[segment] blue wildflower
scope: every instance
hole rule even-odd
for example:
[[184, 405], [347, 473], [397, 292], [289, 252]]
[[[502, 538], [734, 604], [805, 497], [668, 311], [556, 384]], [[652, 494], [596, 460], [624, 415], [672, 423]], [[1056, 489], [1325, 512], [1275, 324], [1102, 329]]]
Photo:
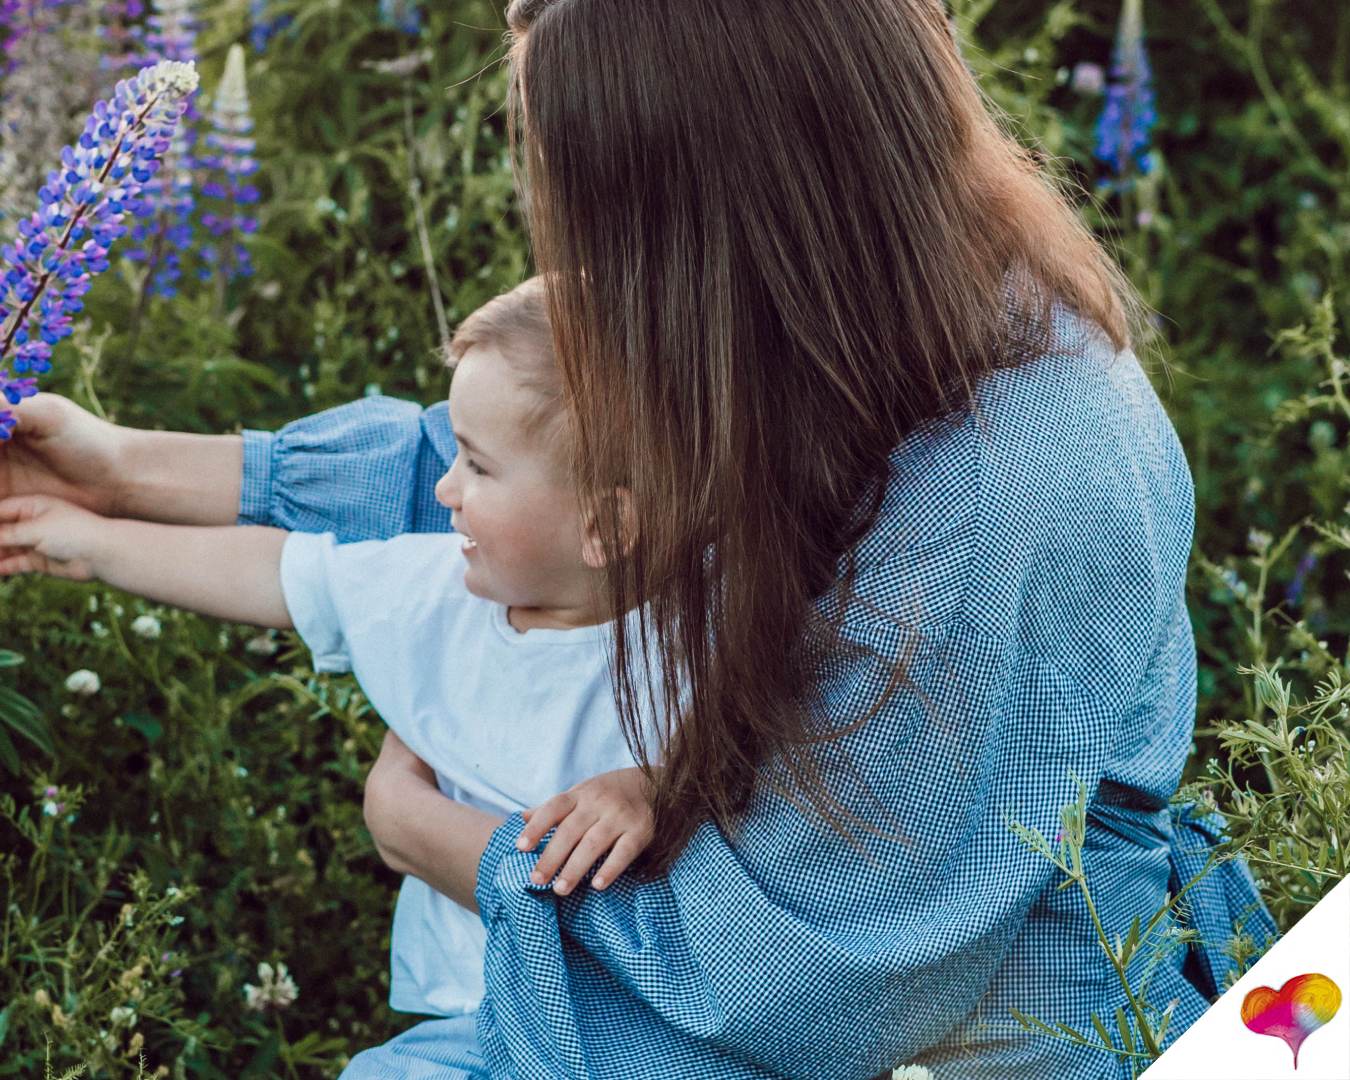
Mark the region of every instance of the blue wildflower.
[[[193, 242], [192, 216], [196, 208], [193, 190], [193, 145], [196, 135], [188, 125], [180, 126], [163, 161], [163, 169], [144, 187], [145, 221], [133, 227], [131, 235], [137, 246], [126, 253], [128, 260], [147, 262], [148, 281], [145, 286], [151, 294], [168, 298], [177, 295], [177, 283], [181, 276], [181, 253], [190, 249]], [[152, 0], [152, 13], [148, 20], [150, 30], [145, 39], [149, 62], [168, 60], [190, 63], [196, 62], [196, 25], [190, 0]], [[199, 119], [194, 103], [189, 99], [184, 115], [185, 120]]]
[[379, 0], [379, 11], [381, 24], [415, 35], [420, 30], [422, 21], [421, 10], [416, 0]]
[[1110, 165], [1118, 175], [1127, 178], [1136, 171], [1150, 173], [1155, 161], [1147, 155], [1157, 117], [1152, 72], [1144, 44], [1142, 0], [1124, 0], [1117, 37], [1114, 48], [1111, 81], [1106, 90], [1106, 102], [1096, 128], [1097, 139], [1096, 156]]
[[[36, 391], [33, 378], [11, 378], [8, 372], [41, 374], [49, 370], [53, 346], [71, 333], [72, 315], [81, 310], [93, 275], [107, 269], [110, 246], [128, 231], [123, 218], [142, 211], [141, 190], [159, 169], [159, 158], [168, 150], [188, 97], [197, 87], [198, 77], [193, 65], [166, 60], [117, 84], [112, 100], [98, 102], [77, 143], [62, 150], [59, 167], [51, 172], [38, 194], [39, 209], [18, 222], [15, 242], [0, 247], [0, 362], [6, 365], [0, 377], [0, 392], [11, 405]], [[7, 437], [16, 423], [9, 410], [0, 410], [0, 437]]]
[[1317, 566], [1318, 558], [1314, 552], [1310, 551], [1305, 555], [1296, 568], [1294, 576], [1286, 590], [1286, 600], [1292, 606], [1301, 606], [1304, 595], [1307, 578]]
[[287, 28], [293, 23], [291, 14], [272, 15], [270, 0], [250, 0], [250, 40], [256, 52], [264, 52], [269, 39]]
[[203, 195], [224, 203], [219, 212], [209, 211], [202, 215], [202, 223], [221, 246], [202, 249], [200, 256], [205, 264], [199, 273], [204, 279], [211, 276], [214, 267], [227, 281], [253, 273], [248, 250], [241, 241], [243, 237], [256, 232], [259, 223], [255, 217], [241, 211], [242, 207], [258, 202], [260, 195], [257, 187], [246, 181], [258, 171], [259, 163], [253, 155], [257, 144], [249, 134], [252, 129], [243, 47], [237, 44], [230, 46], [223, 74], [207, 116], [212, 130], [203, 139], [208, 151], [199, 162], [214, 172], [202, 188]]

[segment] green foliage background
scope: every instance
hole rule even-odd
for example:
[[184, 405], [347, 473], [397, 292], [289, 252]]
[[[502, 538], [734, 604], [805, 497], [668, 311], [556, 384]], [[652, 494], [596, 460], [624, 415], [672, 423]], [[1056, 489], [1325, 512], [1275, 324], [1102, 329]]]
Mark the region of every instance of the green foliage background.
[[[40, 1075], [47, 1036], [54, 1068], [89, 1061], [96, 1076], [134, 1076], [138, 1049], [150, 1074], [217, 1078], [332, 1077], [353, 1052], [389, 1037], [410, 1021], [387, 1010], [387, 942], [396, 878], [378, 863], [360, 817], [361, 786], [382, 730], [352, 682], [312, 674], [306, 652], [284, 635], [272, 656], [253, 632], [154, 608], [101, 589], [22, 579], [0, 583], [0, 642], [27, 659], [0, 658], [0, 795], [0, 857], [9, 892], [0, 932], [0, 1077]], [[1316, 698], [1315, 682], [1344, 670], [1350, 602], [1340, 586], [1348, 563], [1335, 533], [1299, 523], [1343, 518], [1350, 414], [1320, 404], [1314, 391], [1334, 371], [1336, 334], [1350, 308], [1350, 6], [1302, 0], [1145, 0], [1145, 18], [1158, 89], [1160, 171], [1123, 199], [1098, 191], [1092, 129], [1103, 99], [1075, 92], [1068, 74], [1077, 62], [1108, 64], [1119, 0], [956, 0], [950, 5], [970, 64], [1017, 132], [1073, 190], [1088, 219], [1114, 247], [1160, 317], [1157, 383], [1186, 446], [1197, 483], [1197, 552], [1191, 607], [1203, 660], [1194, 791], [1231, 809], [1232, 791], [1253, 793], [1239, 838], [1268, 845], [1267, 894], [1285, 926], [1346, 870], [1345, 715], [1331, 711], [1317, 782], [1340, 799], [1316, 815], [1278, 799], [1289, 771], [1233, 734], [1236, 725], [1283, 723], [1274, 690], [1239, 669], [1279, 661], [1296, 694]], [[151, 301], [136, 321], [135, 266], [102, 276], [88, 302], [89, 331], [63, 346], [47, 386], [128, 425], [214, 432], [264, 427], [374, 391], [431, 402], [445, 394], [437, 325], [409, 192], [408, 116], [431, 246], [450, 325], [528, 273], [528, 249], [516, 208], [504, 137], [501, 5], [480, 0], [429, 3], [415, 38], [379, 25], [375, 0], [288, 0], [293, 21], [248, 68], [264, 198], [252, 251], [257, 273], [223, 295], [186, 278], [182, 297]], [[214, 86], [229, 42], [247, 39], [247, 3], [211, 0], [201, 7], [204, 86]], [[295, 1005], [270, 1016], [244, 1010], [242, 988], [262, 961], [285, 963], [301, 989]], [[99, 674], [102, 689], [86, 697], [65, 689], [67, 675], [85, 667]], [[372, 66], [420, 50], [424, 58], [408, 80]], [[1295, 601], [1284, 593], [1308, 553], [1318, 556]], [[161, 620], [158, 639], [132, 633], [132, 620], [147, 613]], [[1289, 541], [1278, 548], [1248, 545], [1252, 528]], [[1290, 719], [1284, 757], [1302, 752]], [[1276, 336], [1317, 318], [1306, 333]]]

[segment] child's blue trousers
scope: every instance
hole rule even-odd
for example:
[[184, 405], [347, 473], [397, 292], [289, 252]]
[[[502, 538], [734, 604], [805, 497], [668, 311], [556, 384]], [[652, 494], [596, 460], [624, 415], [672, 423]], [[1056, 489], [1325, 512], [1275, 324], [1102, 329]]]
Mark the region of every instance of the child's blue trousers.
[[426, 1020], [384, 1044], [361, 1052], [354, 1057], [338, 1080], [488, 1080], [488, 1075], [476, 1035], [476, 1017], [471, 1014], [450, 1018]]

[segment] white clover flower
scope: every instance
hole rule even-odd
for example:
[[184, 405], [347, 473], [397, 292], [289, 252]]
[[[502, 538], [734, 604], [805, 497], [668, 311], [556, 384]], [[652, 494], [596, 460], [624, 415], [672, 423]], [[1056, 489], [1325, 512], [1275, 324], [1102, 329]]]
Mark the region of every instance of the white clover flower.
[[91, 696], [101, 690], [101, 682], [99, 676], [94, 672], [88, 669], [80, 669], [69, 675], [64, 684], [67, 691], [84, 696]]
[[275, 632], [270, 630], [249, 640], [244, 647], [246, 651], [253, 654], [267, 656], [274, 655], [278, 649], [278, 645], [274, 637]]
[[278, 964], [275, 972], [271, 965], [265, 962], [258, 965], [257, 972], [261, 985], [245, 984], [243, 988], [245, 996], [245, 1007], [251, 1011], [262, 1012], [279, 1011], [290, 1006], [298, 998], [298, 987], [289, 974], [284, 964]]
[[144, 639], [151, 640], [158, 639], [162, 632], [162, 625], [159, 619], [149, 614], [145, 614], [136, 618], [131, 625], [131, 631], [136, 635]]
[[109, 1019], [115, 1027], [123, 1026], [134, 1027], [137, 1021], [135, 1009], [128, 1006], [119, 1006], [113, 1008], [109, 1014]]
[[932, 1080], [932, 1075], [926, 1067], [911, 1065], [907, 1065], [892, 1070], [892, 1080]]

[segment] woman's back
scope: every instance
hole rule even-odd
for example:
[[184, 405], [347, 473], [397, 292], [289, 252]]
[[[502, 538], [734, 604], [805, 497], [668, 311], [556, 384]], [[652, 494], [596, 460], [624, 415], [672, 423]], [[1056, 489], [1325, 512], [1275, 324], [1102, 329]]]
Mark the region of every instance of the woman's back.
[[[488, 1049], [521, 1064], [519, 980], [547, 973], [567, 986], [575, 1040], [541, 1032], [537, 1049], [575, 1075], [637, 1077], [635, 1060], [684, 1062], [676, 1076], [858, 1078], [906, 1061], [953, 1062], [937, 1076], [1116, 1076], [1111, 1057], [1020, 1032], [1008, 1007], [1091, 1030], [1088, 1012], [1113, 1015], [1120, 993], [1077, 891], [1060, 891], [1050, 864], [1021, 847], [1006, 822], [1011, 818], [1053, 837], [1077, 775], [1096, 796], [1089, 821], [1087, 866], [1106, 931], [1118, 934], [1162, 903], [1171, 876], [1165, 803], [1178, 782], [1194, 722], [1195, 659], [1183, 591], [1193, 518], [1191, 479], [1175, 434], [1136, 359], [1065, 319], [1056, 351], [1025, 366], [986, 376], [970, 413], [932, 425], [897, 449], [882, 511], [859, 551], [859, 598], [844, 626], [848, 645], [824, 665], [825, 702], [833, 724], [863, 719], [902, 662], [905, 678], [877, 715], [825, 751], [832, 792], [855, 820], [852, 840], [809, 820], [768, 784], [761, 785], [734, 841], [705, 823], [664, 880], [560, 901], [564, 953], [527, 955], [518, 924], [511, 951], [489, 949]], [[490, 850], [484, 861], [485, 917], [552, 921], [554, 915], [518, 891], [529, 857]], [[1180, 999], [1172, 1025], [1179, 1031], [1204, 1010], [1204, 998], [1181, 976], [1181, 950], [1153, 977], [1154, 1000]]]

